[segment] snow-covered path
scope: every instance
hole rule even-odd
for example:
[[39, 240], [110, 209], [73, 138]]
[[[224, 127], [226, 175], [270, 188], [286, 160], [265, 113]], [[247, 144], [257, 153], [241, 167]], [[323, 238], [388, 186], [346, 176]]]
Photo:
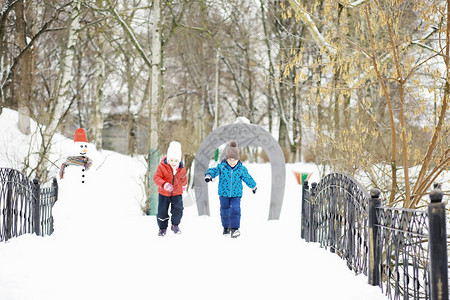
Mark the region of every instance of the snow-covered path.
[[[155, 216], [141, 216], [136, 201], [132, 200], [138, 189], [132, 170], [138, 168], [128, 158], [109, 154], [110, 165], [105, 163], [98, 171], [95, 181], [85, 199], [81, 200], [64, 192], [62, 183], [61, 196], [55, 207], [60, 217], [65, 205], [70, 208], [71, 218], [64, 225], [55, 213], [55, 231], [52, 236], [41, 238], [31, 235], [21, 236], [0, 245], [0, 300], [121, 299], [249, 299], [366, 299], [386, 299], [378, 287], [368, 286], [366, 276], [355, 276], [346, 266], [344, 261], [315, 244], [308, 244], [300, 239], [300, 190], [293, 176], [288, 176], [287, 189], [280, 221], [267, 221], [270, 190], [270, 164], [256, 164], [248, 166], [258, 184], [258, 193], [254, 196], [248, 188], [243, 195], [241, 237], [234, 239], [222, 237], [216, 191], [216, 182], [212, 183], [209, 190], [211, 206], [211, 217], [198, 216], [195, 205], [187, 204], [181, 226], [183, 235], [175, 235], [170, 231], [166, 237], [158, 237]], [[71, 200], [82, 204], [78, 207], [67, 205]], [[123, 170], [120, 177], [111, 168]]]
[[[368, 285], [366, 276], [355, 276], [340, 258], [314, 244], [308, 244], [300, 239], [300, 188], [291, 171], [314, 172], [311, 181], [318, 181], [316, 166], [304, 164], [288, 164], [285, 196], [280, 221], [268, 221], [271, 183], [270, 164], [245, 164], [259, 187], [255, 196], [245, 187], [242, 202], [241, 237], [234, 239], [223, 237], [220, 222], [216, 180], [209, 184], [211, 217], [198, 216], [195, 204], [186, 200], [181, 227], [183, 234], [175, 236], [170, 232], [163, 238], [157, 236], [156, 217], [142, 215], [140, 207], [143, 197], [141, 179], [147, 168], [140, 158], [133, 158], [108, 151], [90, 151], [89, 156], [94, 162], [83, 188], [70, 181], [71, 166], [66, 177], [60, 184], [60, 197], [54, 207], [55, 229], [53, 235], [43, 238], [32, 235], [24, 235], [0, 244], [0, 300], [78, 300], [203, 299], [348, 299], [386, 300], [379, 288]], [[0, 166], [19, 169], [28, 149], [39, 151], [33, 135], [23, 136], [17, 128], [17, 113], [5, 108], [0, 117]], [[50, 160], [59, 166], [71, 152], [74, 142], [56, 134]]]

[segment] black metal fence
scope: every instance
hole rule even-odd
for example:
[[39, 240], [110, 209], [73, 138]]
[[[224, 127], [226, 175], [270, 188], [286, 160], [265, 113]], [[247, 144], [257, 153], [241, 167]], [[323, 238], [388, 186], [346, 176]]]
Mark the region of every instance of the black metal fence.
[[19, 236], [23, 234], [34, 233], [41, 236], [53, 234], [53, 223], [52, 208], [58, 197], [58, 188], [56, 178], [53, 179], [52, 186], [47, 188], [40, 188], [40, 184], [38, 179], [30, 180], [23, 174], [16, 170], [8, 168], [0, 168], [0, 241], [6, 241], [11, 238]]
[[433, 190], [430, 196], [431, 200], [427, 211], [382, 207], [379, 190], [372, 190], [370, 194], [355, 180], [346, 174], [335, 173], [326, 176], [317, 184], [313, 183], [310, 189], [308, 182], [304, 182], [302, 194], [302, 220], [301, 237], [309, 242], [319, 242], [322, 247], [328, 248], [347, 261], [347, 266], [357, 274], [366, 274], [371, 285], [379, 285], [390, 299], [448, 299], [448, 267], [445, 205], [442, 201], [443, 195], [440, 190]]

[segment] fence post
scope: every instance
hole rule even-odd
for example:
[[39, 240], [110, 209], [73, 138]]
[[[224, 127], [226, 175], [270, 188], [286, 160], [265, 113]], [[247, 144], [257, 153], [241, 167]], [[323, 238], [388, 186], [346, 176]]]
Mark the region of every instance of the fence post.
[[316, 232], [314, 216], [315, 206], [315, 201], [316, 189], [317, 183], [313, 182], [311, 185], [310, 202], [309, 221], [309, 241], [312, 242], [316, 242], [316, 237], [315, 230]]
[[369, 234], [369, 267], [368, 280], [370, 285], [376, 286], [380, 286], [380, 255], [381, 251], [380, 247], [380, 243], [377, 238], [378, 228], [375, 223], [376, 223], [376, 208], [381, 207], [380, 190], [376, 189], [371, 189], [370, 194], [371, 198], [369, 200], [368, 218]]
[[33, 211], [34, 231], [38, 236], [41, 235], [40, 220], [40, 184], [39, 179], [35, 178], [33, 181], [34, 188], [33, 189], [33, 200], [32, 198], [33, 204]]
[[6, 189], [7, 191], [6, 195], [5, 204], [6, 214], [4, 217], [5, 225], [4, 223], [5, 229], [5, 241], [8, 241], [12, 236], [13, 213], [13, 205], [12, 201], [13, 197], [14, 190], [13, 192], [14, 187], [13, 182], [13, 174], [12, 170], [8, 170], [8, 180], [6, 183]]
[[448, 266], [447, 245], [445, 207], [445, 203], [442, 202], [443, 198], [443, 192], [439, 189], [435, 189], [430, 192], [430, 197], [431, 203], [428, 204], [429, 224], [429, 242], [430, 260], [429, 264], [430, 278], [430, 300], [448, 300]]
[[306, 200], [307, 196], [309, 199], [309, 189], [308, 182], [309, 181], [305, 180], [302, 185], [302, 200], [301, 219], [302, 219], [301, 226], [301, 238], [304, 239], [305, 239], [306, 232], [308, 232], [308, 229], [306, 225]]
[[58, 199], [58, 185], [56, 177], [53, 177], [52, 187], [52, 191], [54, 199], [55, 200], [51, 201], [50, 214], [50, 233], [48, 234], [53, 234], [54, 230], [54, 225], [53, 210], [53, 206]]

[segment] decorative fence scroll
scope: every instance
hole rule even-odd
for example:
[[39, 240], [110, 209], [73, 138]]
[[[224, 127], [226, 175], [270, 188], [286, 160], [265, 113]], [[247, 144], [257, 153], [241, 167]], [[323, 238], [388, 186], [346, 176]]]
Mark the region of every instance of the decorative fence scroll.
[[302, 224], [301, 235], [307, 242], [319, 242], [322, 247], [328, 248], [347, 261], [347, 266], [357, 274], [366, 274], [371, 285], [379, 285], [390, 299], [419, 299], [448, 300], [448, 266], [445, 209], [442, 190], [433, 190], [430, 194], [431, 202], [428, 207], [428, 211], [385, 207], [381, 207], [380, 192], [375, 189], [368, 193], [353, 177], [343, 174], [335, 173], [326, 176], [317, 184], [313, 183], [311, 188], [304, 181], [302, 195]]
[[397, 209], [382, 207], [375, 209], [377, 232], [375, 238], [379, 245], [379, 249], [375, 250], [381, 254], [378, 274], [379, 272], [382, 278], [389, 278], [390, 280], [380, 280], [379, 284], [388, 295], [394, 295], [393, 299], [399, 299], [406, 295], [408, 299], [429, 299], [429, 287], [430, 277], [428, 263], [429, 259], [428, 252], [428, 238], [429, 234], [428, 223], [428, 212], [408, 209]]
[[57, 199], [58, 189], [57, 182], [54, 177], [52, 187], [41, 189], [38, 178], [31, 181], [23, 174], [16, 170], [8, 168], [0, 168], [0, 241], [6, 241], [13, 237], [19, 236], [23, 234], [32, 233], [42, 236], [47, 235], [51, 235], [53, 231], [53, 223], [52, 208]]

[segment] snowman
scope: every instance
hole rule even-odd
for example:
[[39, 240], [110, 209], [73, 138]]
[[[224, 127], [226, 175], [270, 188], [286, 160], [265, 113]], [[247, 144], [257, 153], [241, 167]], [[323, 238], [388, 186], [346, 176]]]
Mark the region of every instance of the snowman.
[[58, 200], [53, 208], [53, 214], [55, 221], [55, 233], [63, 232], [65, 233], [72, 232], [80, 232], [82, 226], [88, 226], [86, 219], [89, 215], [92, 205], [91, 206], [92, 198], [96, 196], [92, 194], [92, 176], [88, 176], [90, 180], [86, 180], [86, 176], [93, 162], [88, 156], [88, 141], [84, 128], [79, 128], [75, 131], [74, 142], [72, 146], [71, 155], [62, 163], [60, 171], [59, 192]]
[[60, 171], [60, 180], [67, 178], [73, 182], [78, 182], [82, 184], [86, 183], [86, 173], [92, 165], [92, 160], [87, 156], [88, 146], [88, 142], [86, 134], [84, 128], [79, 128], [75, 131], [74, 140], [74, 146], [73, 153], [77, 155], [67, 157], [66, 161], [62, 165]]

